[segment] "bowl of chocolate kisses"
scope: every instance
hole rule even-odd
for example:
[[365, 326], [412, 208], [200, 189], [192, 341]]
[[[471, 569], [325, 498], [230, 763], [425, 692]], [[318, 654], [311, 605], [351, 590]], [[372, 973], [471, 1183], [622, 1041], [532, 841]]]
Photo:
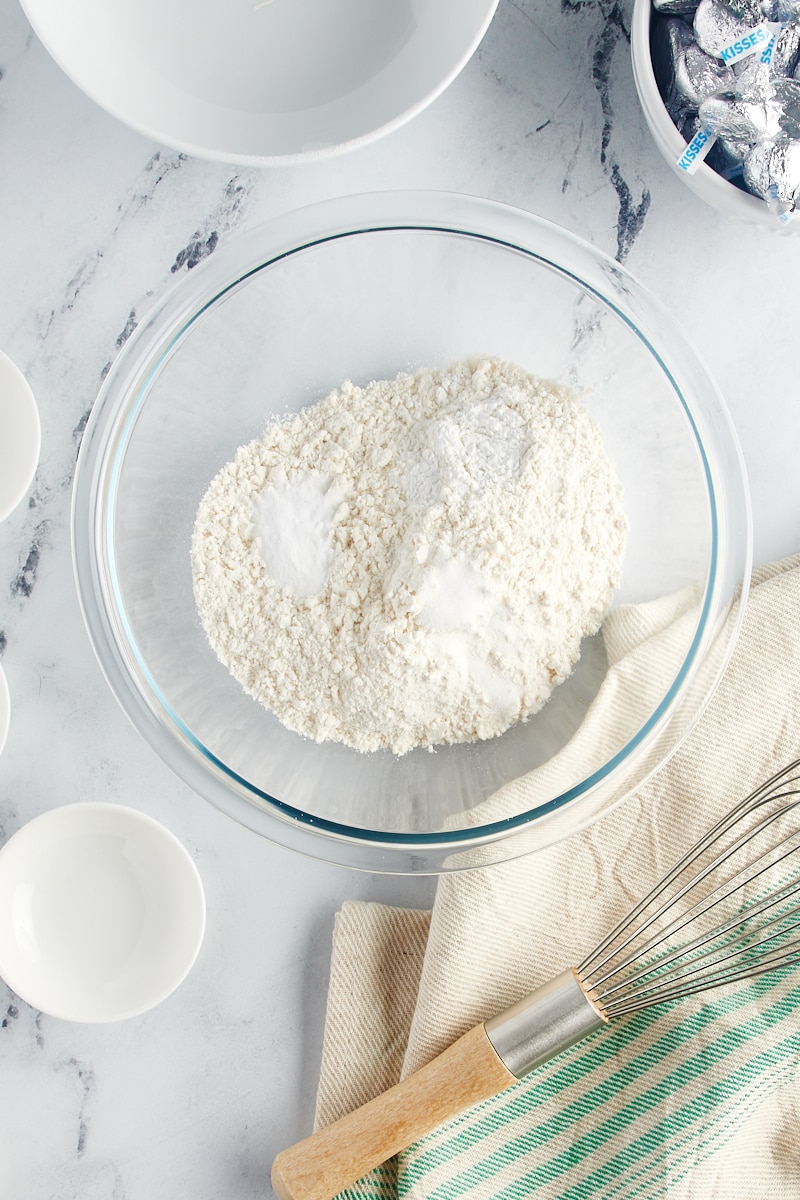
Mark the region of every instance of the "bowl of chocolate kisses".
[[630, 38], [634, 79], [648, 128], [666, 161], [693, 192], [718, 210], [774, 230], [799, 230], [794, 219], [800, 203], [800, 4], [795, 0], [635, 0]]

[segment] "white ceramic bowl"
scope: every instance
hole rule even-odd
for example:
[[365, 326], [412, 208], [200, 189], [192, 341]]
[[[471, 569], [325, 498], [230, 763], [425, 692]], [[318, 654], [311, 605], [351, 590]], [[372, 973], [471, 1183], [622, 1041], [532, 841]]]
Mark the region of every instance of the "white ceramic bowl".
[[192, 155], [252, 165], [270, 165], [315, 158], [364, 144], [400, 126], [433, 101], [460, 72], [479, 44], [494, 14], [497, 0], [326, 0], [202, 0], [190, 5], [184, 0], [142, 0], [137, 4], [89, 0], [21, 0], [35, 32], [61, 68], [91, 98], [121, 120], [158, 141]]
[[652, 0], [634, 0], [631, 30], [631, 51], [634, 81], [645, 118], [656, 145], [667, 162], [688, 188], [713, 208], [752, 223], [766, 227], [776, 232], [788, 231], [798, 233], [800, 229], [798, 222], [781, 223], [762, 199], [745, 191], [725, 179], [705, 163], [701, 163], [693, 174], [688, 174], [677, 165], [686, 147], [686, 141], [674, 124], [662, 100], [653, 69], [650, 44], [650, 35], [652, 20]]
[[9, 357], [0, 351], [0, 521], [10, 515], [28, 491], [37, 467], [40, 448], [40, 423], [38, 411], [33, 394], [25, 378]]
[[204, 936], [205, 910], [203, 887], [193, 860], [175, 836], [153, 819], [130, 808], [108, 803], [80, 803], [52, 809], [21, 828], [0, 850], [0, 975], [19, 997], [49, 1015], [78, 1022], [105, 1023], [141, 1014], [167, 997], [182, 982], [196, 959]]

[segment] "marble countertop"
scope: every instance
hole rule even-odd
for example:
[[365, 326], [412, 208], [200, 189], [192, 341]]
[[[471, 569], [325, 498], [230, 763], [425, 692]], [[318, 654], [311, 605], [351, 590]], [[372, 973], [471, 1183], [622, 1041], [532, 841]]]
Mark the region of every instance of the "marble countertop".
[[676, 314], [699, 347], [727, 400], [745, 452], [753, 499], [756, 563], [800, 550], [800, 389], [797, 382], [800, 242], [713, 212], [686, 189], [657, 154], [638, 106], [629, 59], [629, 6], [616, 0], [503, 0], [477, 54], [447, 91], [413, 122], [372, 146], [316, 164], [259, 170], [201, 161], [151, 143], [99, 109], [64, 76], [36, 39], [15, 0], [0, 0], [0, 226], [3, 232], [0, 345], [26, 373], [42, 417], [42, 455], [30, 498], [0, 528], [0, 656], [12, 695], [12, 725], [0, 766], [0, 843], [31, 818], [57, 803], [108, 798], [137, 807], [164, 822], [190, 850], [205, 882], [209, 925], [198, 963], [174, 996], [143, 1017], [108, 1026], [78, 1026], [36, 1013], [0, 983], [0, 1197], [4, 1200], [146, 1200], [169, 1196], [239, 1200], [270, 1196], [269, 1167], [275, 1152], [310, 1130], [320, 1050], [332, 919], [341, 902], [355, 897], [426, 907], [433, 896], [433, 881], [363, 875], [303, 860], [234, 825], [179, 783], [138, 737], [108, 693], [84, 631], [73, 582], [69, 536], [70, 490], [82, 429], [105, 372], [135, 323], [168, 287], [229, 237], [293, 207], [337, 194], [397, 187], [445, 189], [492, 197], [550, 217], [620, 259]]

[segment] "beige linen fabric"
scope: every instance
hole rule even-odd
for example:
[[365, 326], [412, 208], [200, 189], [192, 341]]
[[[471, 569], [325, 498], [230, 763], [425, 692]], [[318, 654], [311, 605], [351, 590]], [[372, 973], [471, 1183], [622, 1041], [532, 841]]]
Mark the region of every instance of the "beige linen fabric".
[[[760, 570], [755, 576], [739, 641], [718, 689], [696, 727], [665, 767], [612, 812], [583, 832], [527, 858], [440, 878], [432, 914], [361, 904], [346, 905], [336, 921], [317, 1120], [324, 1125], [417, 1068], [470, 1028], [581, 958], [715, 818], [781, 766], [800, 755], [800, 560], [799, 556]], [[399, 1157], [391, 1169], [368, 1177], [349, 1192], [353, 1197], [408, 1196], [415, 1200], [514, 1200], [526, 1196], [576, 1200], [668, 1196], [673, 1200], [781, 1200], [800, 1197], [800, 972], [788, 972], [637, 1015], [595, 1035], [497, 1097], [436, 1131]], [[628, 611], [606, 631], [612, 669], [648, 671], [648, 641], [658, 657], [663, 611]], [[513, 785], [536, 795], [541, 783], [535, 772]], [[680, 604], [669, 618], [682, 620]]]

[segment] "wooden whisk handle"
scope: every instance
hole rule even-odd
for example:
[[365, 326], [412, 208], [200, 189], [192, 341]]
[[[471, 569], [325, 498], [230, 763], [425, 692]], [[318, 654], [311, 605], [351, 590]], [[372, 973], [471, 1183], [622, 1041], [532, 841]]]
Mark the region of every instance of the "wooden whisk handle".
[[366, 1173], [464, 1109], [505, 1089], [542, 1063], [604, 1025], [606, 1019], [591, 1000], [577, 972], [571, 967], [487, 1022], [476, 1026], [423, 1068], [358, 1109], [276, 1156], [271, 1179], [279, 1200], [328, 1200]]
[[279, 1200], [327, 1200], [449, 1118], [480, 1101], [494, 1095], [516, 1081], [516, 1077], [505, 1067], [481, 1024], [474, 1027], [430, 1063], [358, 1109], [278, 1154], [272, 1167], [272, 1183]]

